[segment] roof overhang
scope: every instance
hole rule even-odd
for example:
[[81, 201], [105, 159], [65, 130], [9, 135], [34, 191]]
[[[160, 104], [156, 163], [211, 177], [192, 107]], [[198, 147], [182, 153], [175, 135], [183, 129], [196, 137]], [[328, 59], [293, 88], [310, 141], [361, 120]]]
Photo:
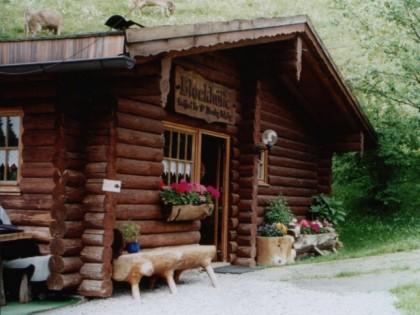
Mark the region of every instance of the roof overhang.
[[110, 57], [89, 59], [71, 60], [25, 63], [18, 64], [0, 65], [0, 75], [29, 75], [39, 73], [43, 73], [47, 74], [52, 73], [75, 72], [86, 71], [113, 70], [120, 70], [133, 68], [136, 62], [135, 60], [127, 56], [117, 56], [115, 57]]
[[249, 20], [239, 20], [223, 22], [158, 27], [126, 30], [126, 52], [140, 63], [156, 58], [172, 58], [220, 50], [238, 50], [236, 56], [240, 59], [246, 49], [252, 49], [253, 58], [244, 62], [244, 68], [258, 61], [257, 69], [266, 69], [273, 74], [281, 85], [287, 87], [308, 114], [311, 120], [315, 122], [328, 141], [332, 151], [348, 151], [368, 149], [376, 147], [377, 135], [345, 82], [307, 16], [299, 16]]

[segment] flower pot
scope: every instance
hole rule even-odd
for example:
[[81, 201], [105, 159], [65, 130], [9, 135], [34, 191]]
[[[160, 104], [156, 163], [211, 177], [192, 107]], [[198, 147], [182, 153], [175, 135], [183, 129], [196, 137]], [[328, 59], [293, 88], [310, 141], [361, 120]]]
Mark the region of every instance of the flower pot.
[[277, 266], [286, 264], [294, 262], [296, 256], [296, 252], [293, 248], [294, 238], [288, 234], [284, 236], [276, 237], [267, 237], [257, 236], [257, 263], [261, 265]]
[[128, 253], [135, 253], [139, 252], [140, 248], [140, 243], [138, 242], [130, 242], [132, 243], [127, 243], [126, 245], [126, 249]]
[[185, 205], [172, 205], [169, 210], [167, 221], [176, 221], [195, 220], [199, 220], [203, 219], [208, 216], [212, 215], [214, 207], [214, 204], [202, 204], [198, 205], [189, 204]]

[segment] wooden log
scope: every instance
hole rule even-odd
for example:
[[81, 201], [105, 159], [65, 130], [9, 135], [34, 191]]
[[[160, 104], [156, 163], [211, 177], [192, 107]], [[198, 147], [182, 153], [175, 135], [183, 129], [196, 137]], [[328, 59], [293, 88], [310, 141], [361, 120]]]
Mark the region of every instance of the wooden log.
[[35, 114], [25, 115], [23, 119], [23, 125], [26, 131], [27, 130], [54, 130], [56, 125], [56, 121], [57, 117], [55, 113], [47, 114], [48, 113], [45, 113], [41, 114]]
[[88, 163], [86, 164], [85, 173], [89, 176], [90, 174], [99, 173], [106, 175], [107, 171], [108, 162], [94, 162], [92, 163]]
[[160, 205], [156, 204], [117, 204], [116, 209], [116, 220], [126, 220], [130, 219], [135, 220], [154, 220], [163, 218], [163, 213]]
[[161, 120], [157, 120], [143, 117], [139, 116], [120, 112], [117, 115], [118, 122], [118, 126], [123, 128], [149, 132], [152, 133], [161, 135], [164, 131], [164, 126]]
[[296, 256], [296, 252], [293, 248], [294, 238], [289, 235], [278, 237], [257, 237], [257, 246], [258, 248], [257, 263], [261, 265], [275, 266], [284, 265], [288, 263], [293, 263]]
[[62, 238], [81, 238], [79, 237], [83, 234], [85, 227], [85, 222], [81, 221], [53, 221], [50, 226], [50, 232], [53, 237]]
[[256, 265], [255, 258], [237, 257], [234, 262], [235, 265], [243, 266], [248, 267], [255, 267]]
[[142, 248], [148, 248], [166, 246], [170, 246], [192, 244], [197, 244], [200, 239], [200, 233], [197, 231], [193, 231], [191, 232], [181, 232], [170, 234], [172, 233], [159, 234], [155, 234], [141, 235], [140, 241]]
[[50, 250], [53, 255], [69, 256], [78, 255], [82, 249], [83, 248], [81, 239], [69, 239], [53, 238], [51, 241], [50, 246]]
[[57, 136], [55, 130], [25, 130], [22, 136], [22, 140], [26, 147], [27, 146], [52, 146], [56, 140]]
[[154, 190], [159, 189], [159, 185], [162, 180], [161, 176], [148, 176], [134, 175], [118, 174], [116, 177], [117, 180], [121, 180], [122, 181], [122, 185], [124, 189], [135, 189]]
[[119, 281], [126, 281], [132, 285], [132, 295], [134, 299], [140, 299], [140, 293], [138, 284], [143, 276], [147, 276], [156, 275], [165, 278], [172, 293], [177, 293], [175, 282], [178, 282], [181, 272], [188, 269], [197, 268], [205, 268], [214, 287], [218, 287], [218, 283], [210, 263], [216, 254], [216, 247], [212, 245], [190, 245], [165, 247], [143, 250], [139, 253], [122, 255], [113, 261], [114, 266], [113, 279]]
[[82, 250], [80, 254], [80, 256], [84, 262], [102, 263], [103, 262], [111, 262], [112, 256], [112, 250], [110, 247], [96, 246], [85, 246]]
[[338, 234], [335, 230], [334, 232], [318, 234], [308, 234], [310, 235], [304, 234], [300, 235], [296, 240], [294, 247], [298, 256], [303, 254], [314, 253], [318, 253], [317, 249], [334, 249], [338, 247]]
[[274, 166], [269, 166], [268, 169], [269, 174], [273, 175], [274, 176], [280, 176], [296, 178], [317, 179], [318, 174], [315, 172], [310, 170], [298, 169]]
[[82, 281], [82, 277], [79, 273], [61, 274], [55, 273], [51, 273], [47, 280], [47, 285], [48, 289], [53, 290], [60, 291], [64, 289], [68, 289], [73, 288], [79, 285]]
[[79, 221], [83, 219], [84, 215], [84, 210], [81, 204], [61, 204], [58, 206], [53, 208], [51, 212], [51, 217], [54, 219], [58, 221]]
[[55, 104], [53, 99], [51, 100], [46, 99], [46, 100], [29, 100], [23, 104], [22, 105], [25, 114], [37, 114], [54, 113], [55, 111]]
[[283, 186], [294, 187], [302, 187], [310, 189], [316, 189], [318, 185], [318, 181], [316, 180], [304, 179], [296, 178], [292, 178], [277, 176], [269, 176], [269, 181], [271, 185]]
[[150, 161], [161, 162], [163, 158], [163, 152], [162, 148], [153, 148], [145, 146], [128, 144], [122, 143], [118, 143], [116, 147], [118, 157], [139, 160]]
[[163, 164], [160, 162], [155, 162], [138, 160], [118, 158], [116, 162], [116, 169], [118, 173], [133, 175], [152, 176], [160, 176], [163, 172]]
[[95, 246], [100, 246], [109, 247], [112, 245], [114, 236], [112, 230], [87, 229], [86, 229], [83, 235], [82, 236], [82, 241], [84, 245]]
[[256, 242], [256, 237], [251, 235], [238, 235], [235, 240], [238, 245], [238, 246], [242, 246], [255, 247], [257, 243]]
[[93, 229], [99, 229], [112, 230], [115, 224], [115, 213], [105, 213], [89, 212], [85, 214], [85, 222], [86, 228]]
[[104, 211], [105, 199], [105, 195], [87, 195], [83, 200], [83, 205], [85, 209], [86, 212], [102, 212]]
[[160, 200], [160, 198], [159, 191], [141, 190], [123, 189], [115, 198], [117, 202], [117, 204], [151, 204], [155, 203], [158, 204]]
[[109, 297], [112, 295], [112, 291], [113, 287], [112, 282], [111, 280], [92, 280], [84, 279], [78, 288], [78, 293], [84, 296], [93, 297], [103, 297], [101, 298]]
[[[118, 98], [118, 107], [121, 112], [130, 113], [138, 116], [150, 118], [161, 121], [165, 118], [165, 110], [160, 106], [153, 105], [149, 103], [139, 102], [139, 101], [121, 98]], [[160, 105], [160, 99], [157, 95], [155, 102]]]
[[91, 162], [104, 162], [108, 160], [108, 154], [109, 146], [105, 145], [92, 145], [88, 147], [87, 146], [86, 153], [87, 159]]
[[43, 163], [43, 162], [28, 163], [24, 162], [21, 167], [21, 176], [24, 178], [53, 178], [57, 171], [56, 167], [50, 162]]
[[199, 231], [202, 223], [198, 220], [190, 221], [180, 221], [176, 224], [170, 223], [163, 221], [146, 220], [144, 221], [133, 221], [140, 225], [142, 235], [151, 234], [177, 233], [180, 232]]
[[46, 211], [32, 210], [23, 210], [7, 209], [7, 213], [11, 221], [16, 225], [20, 225], [41, 226], [48, 226], [52, 220], [50, 212]]
[[83, 262], [80, 257], [64, 257], [57, 255], [52, 255], [49, 260], [48, 264], [49, 268], [52, 273], [60, 273], [58, 274], [67, 273], [71, 273], [78, 272], [82, 266]]
[[52, 237], [49, 231], [48, 227], [33, 226], [29, 226], [21, 225], [23, 226], [19, 226], [19, 228], [32, 235], [32, 238], [38, 241], [46, 243], [50, 242]]
[[239, 246], [237, 249], [236, 253], [237, 257], [246, 257], [255, 258], [256, 256], [257, 250], [255, 246], [254, 247], [248, 246]]
[[51, 162], [53, 159], [55, 151], [53, 146], [38, 146], [36, 147], [24, 147], [22, 151], [22, 157], [25, 162]]
[[123, 143], [143, 146], [155, 148], [163, 148], [164, 142], [165, 141], [163, 135], [159, 135], [153, 134], [146, 132], [129, 130], [131, 129], [118, 128], [117, 131], [119, 141]]
[[302, 169], [306, 170], [315, 171], [315, 173], [318, 169], [318, 165], [314, 162], [311, 162], [301, 161], [286, 157], [275, 156], [271, 154], [270, 154], [268, 158], [269, 162], [269, 165], [271, 165], [289, 168]]
[[85, 279], [100, 280], [102, 280], [111, 279], [112, 269], [111, 263], [84, 263], [80, 271], [81, 276]]
[[86, 178], [85, 174], [81, 171], [74, 170], [70, 170], [66, 169], [62, 174], [61, 182], [62, 181], [66, 185], [75, 187], [84, 185]]

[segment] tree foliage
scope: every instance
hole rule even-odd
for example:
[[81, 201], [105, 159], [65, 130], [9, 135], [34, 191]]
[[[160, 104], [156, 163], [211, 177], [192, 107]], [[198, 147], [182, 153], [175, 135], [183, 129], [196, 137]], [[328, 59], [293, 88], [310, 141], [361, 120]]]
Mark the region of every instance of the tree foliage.
[[389, 214], [399, 218], [409, 216], [414, 219], [417, 214], [419, 206], [420, 186], [418, 179], [420, 175], [420, 168], [419, 61], [419, 25], [418, 20], [420, 7], [418, 1], [408, 0], [378, 1], [335, 0], [336, 9], [344, 10], [342, 23], [347, 23], [349, 29], [356, 31], [362, 40], [358, 45], [360, 52], [365, 57], [358, 60], [359, 71], [355, 71], [355, 63], [350, 63], [353, 67], [353, 74], [348, 82], [358, 97], [378, 133], [378, 150], [366, 153], [335, 156], [335, 180], [334, 189], [347, 199], [352, 208], [384, 214]]

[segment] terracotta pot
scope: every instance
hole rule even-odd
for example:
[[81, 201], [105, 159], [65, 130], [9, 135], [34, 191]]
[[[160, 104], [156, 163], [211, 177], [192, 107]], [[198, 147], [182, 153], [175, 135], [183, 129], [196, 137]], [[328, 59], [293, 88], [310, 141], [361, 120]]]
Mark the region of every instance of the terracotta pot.
[[214, 204], [202, 204], [198, 205], [189, 204], [185, 205], [172, 205], [169, 210], [167, 221], [174, 221], [195, 220], [200, 220], [212, 215], [214, 207]]

